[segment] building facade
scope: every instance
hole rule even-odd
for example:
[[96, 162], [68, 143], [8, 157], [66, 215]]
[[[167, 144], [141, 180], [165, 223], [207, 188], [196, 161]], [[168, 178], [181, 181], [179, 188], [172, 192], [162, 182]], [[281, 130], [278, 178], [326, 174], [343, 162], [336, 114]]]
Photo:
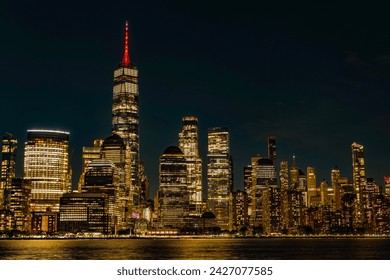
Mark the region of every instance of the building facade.
[[198, 118], [191, 116], [182, 118], [182, 129], [179, 135], [179, 147], [182, 151], [186, 159], [187, 163], [187, 174], [188, 172], [187, 182], [189, 195], [189, 199], [190, 215], [200, 216], [202, 208], [202, 162], [199, 153], [198, 128]]
[[245, 229], [249, 229], [248, 205], [248, 197], [247, 193], [239, 190], [238, 191], [230, 193], [229, 209], [229, 231], [237, 231]]
[[277, 176], [275, 167], [270, 159], [264, 158], [259, 158], [253, 171], [256, 179], [253, 186], [252, 201], [252, 209], [251, 224], [253, 228], [262, 228], [263, 232], [267, 233], [271, 233], [279, 231], [281, 218], [280, 211], [280, 190], [277, 183]]
[[316, 172], [314, 167], [309, 166], [308, 168], [307, 166], [307, 174], [306, 172], [307, 178], [307, 204], [306, 202], [307, 207], [309, 207], [314, 206], [312, 207], [318, 206], [318, 203], [317, 202], [319, 201], [318, 196], [317, 185]]
[[85, 183], [82, 188], [82, 193], [98, 193], [105, 194], [107, 197], [106, 205], [109, 225], [109, 230], [114, 233], [121, 229], [126, 228], [126, 210], [122, 203], [120, 195], [121, 195], [119, 184], [119, 177], [116, 166], [112, 161], [103, 159], [93, 160], [88, 166], [84, 180]]
[[49, 209], [55, 212], [59, 212], [59, 205], [61, 196], [68, 191], [71, 183], [71, 179], [69, 175], [69, 132], [50, 130], [44, 130], [35, 129], [27, 131], [27, 140], [24, 149], [24, 179], [31, 181], [31, 211], [36, 212], [44, 212]]
[[31, 182], [22, 178], [13, 178], [9, 191], [9, 209], [12, 214], [12, 218], [13, 222], [12, 225], [12, 229], [15, 230], [25, 232], [30, 231], [31, 227], [30, 221], [31, 221], [30, 211], [31, 189]]
[[281, 198], [280, 196], [281, 208], [281, 224], [282, 230], [287, 231], [289, 226], [289, 219], [290, 215], [289, 210], [289, 197], [290, 189], [289, 170], [288, 161], [281, 161], [280, 164], [279, 176], [280, 192]]
[[71, 193], [63, 195], [60, 201], [59, 225], [57, 229], [61, 232], [79, 233], [88, 232], [107, 234], [109, 231], [109, 223], [107, 205], [107, 195], [102, 193]]
[[362, 200], [362, 193], [365, 188], [366, 184], [365, 165], [364, 150], [364, 146], [355, 142], [351, 144], [352, 154], [352, 160], [353, 180], [353, 184], [356, 197], [355, 208], [356, 206], [355, 213], [355, 220], [354, 218], [355, 227], [361, 227], [365, 224], [364, 218], [363, 211], [364, 204]]
[[119, 229], [125, 229], [130, 222], [132, 213], [138, 211], [135, 206], [138, 205], [138, 192], [135, 191], [135, 187], [131, 182], [131, 173], [130, 152], [129, 147], [125, 142], [123, 138], [116, 134], [114, 134], [104, 140], [101, 149], [102, 159], [110, 161], [116, 166], [117, 184], [115, 188], [116, 203], [116, 208], [119, 213], [118, 218], [118, 223]]
[[17, 140], [12, 134], [8, 134], [2, 138], [2, 156], [1, 167], [0, 190], [0, 209], [8, 209], [9, 203], [9, 189], [11, 185], [12, 181], [15, 177], [16, 171], [16, 160], [17, 144]]
[[217, 127], [208, 129], [208, 148], [207, 181], [208, 195], [207, 206], [209, 211], [213, 212], [216, 217], [216, 225], [222, 229], [229, 229], [229, 196], [233, 189], [233, 183], [232, 160], [230, 153], [230, 138], [228, 130], [224, 128]]
[[189, 194], [187, 184], [187, 176], [188, 176], [186, 159], [182, 151], [177, 146], [169, 146], [160, 157], [159, 166], [159, 177], [158, 200], [158, 226], [164, 228], [182, 228], [186, 227], [186, 220], [189, 215]]

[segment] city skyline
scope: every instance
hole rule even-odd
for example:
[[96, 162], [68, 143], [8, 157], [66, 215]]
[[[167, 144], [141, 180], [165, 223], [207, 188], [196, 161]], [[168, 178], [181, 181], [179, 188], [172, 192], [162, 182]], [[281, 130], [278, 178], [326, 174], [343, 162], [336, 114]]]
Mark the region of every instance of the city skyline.
[[[0, 72], [2, 84], [1, 127], [3, 135], [8, 131], [19, 139], [18, 172], [20, 177], [22, 146], [27, 129], [36, 128], [62, 129], [70, 132], [71, 160], [74, 190], [81, 171], [81, 146], [90, 146], [94, 139], [108, 137], [110, 133], [110, 122], [112, 90], [112, 71], [121, 60], [123, 37], [121, 33], [124, 20], [129, 19], [131, 36], [130, 56], [140, 69], [140, 115], [141, 159], [145, 160], [146, 172], [151, 181], [151, 195], [157, 191], [158, 159], [168, 145], [176, 145], [182, 116], [196, 116], [199, 120], [199, 148], [204, 167], [208, 128], [221, 126], [229, 128], [232, 140], [231, 152], [234, 165], [235, 189], [243, 189], [243, 168], [250, 163], [250, 159], [258, 154], [267, 158], [267, 136], [276, 136], [278, 161], [287, 159], [291, 164], [292, 154], [296, 155], [298, 165], [304, 172], [309, 165], [317, 170], [317, 183], [324, 178], [330, 182], [330, 170], [338, 164], [342, 176], [352, 178], [350, 144], [356, 141], [366, 148], [366, 177], [374, 177], [378, 185], [383, 185], [383, 176], [388, 175], [386, 163], [389, 156], [385, 144], [390, 138], [385, 126], [390, 117], [385, 105], [388, 98], [384, 94], [389, 87], [388, 66], [386, 58], [388, 51], [379, 47], [389, 39], [377, 30], [371, 35], [380, 39], [370, 41], [374, 54], [358, 40], [353, 30], [345, 32], [357, 45], [348, 54], [345, 40], [336, 40], [341, 31], [332, 38], [330, 30], [321, 29], [326, 38], [311, 34], [306, 28], [299, 31], [266, 24], [259, 20], [248, 10], [243, 10], [248, 17], [234, 17], [232, 9], [225, 8], [226, 13], [213, 20], [216, 7], [210, 6], [211, 13], [171, 2], [164, 10], [167, 16], [154, 11], [161, 19], [175, 14], [173, 20], [185, 20], [183, 28], [167, 22], [161, 25], [172, 27], [165, 38], [156, 34], [151, 25], [142, 25], [146, 22], [137, 15], [132, 16], [104, 17], [93, 26], [76, 16], [74, 25], [61, 24], [60, 19], [66, 19], [63, 11], [51, 26], [45, 26], [43, 20], [13, 17], [12, 11], [2, 19], [2, 28], [8, 38], [0, 51], [11, 54], [6, 57]], [[25, 74], [26, 83], [18, 83], [17, 66], [27, 60], [34, 67]], [[16, 37], [28, 37], [29, 47], [19, 54], [18, 49], [10, 50], [20, 40]], [[191, 36], [177, 33], [181, 30], [192, 31], [208, 45], [201, 48]], [[164, 52], [150, 47], [151, 39], [145, 33], [153, 35], [165, 47]], [[375, 107], [368, 106], [371, 98], [381, 98]], [[243, 44], [228, 40], [230, 31]], [[18, 116], [14, 119], [9, 118], [12, 103], [17, 103], [12, 112]], [[48, 49], [59, 46], [61, 55]], [[357, 25], [355, 31], [364, 29], [354, 18]], [[134, 9], [146, 10], [142, 3]], [[336, 42], [341, 42], [345, 49], [338, 48]], [[74, 28], [78, 23], [80, 28], [76, 33]], [[336, 14], [336, 20], [340, 20], [340, 14]], [[320, 27], [319, 22], [314, 21], [314, 25]], [[190, 48], [192, 41], [196, 45]]]

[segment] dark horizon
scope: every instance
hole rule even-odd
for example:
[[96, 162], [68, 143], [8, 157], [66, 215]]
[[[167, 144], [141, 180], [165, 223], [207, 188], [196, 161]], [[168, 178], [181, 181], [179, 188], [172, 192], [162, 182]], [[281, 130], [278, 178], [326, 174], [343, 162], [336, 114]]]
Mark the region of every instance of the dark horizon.
[[204, 175], [206, 170], [207, 131], [209, 127], [226, 127], [230, 130], [235, 182], [235, 189], [243, 189], [243, 167], [250, 163], [250, 158], [258, 154], [267, 158], [267, 136], [276, 136], [277, 159], [291, 162], [292, 154], [296, 154], [297, 164], [305, 174], [307, 166], [315, 166], [317, 173], [317, 184], [323, 179], [330, 181], [330, 170], [337, 164], [343, 176], [352, 178], [351, 144], [355, 141], [365, 146], [366, 176], [375, 178], [378, 185], [383, 185], [383, 176], [390, 175], [388, 164], [390, 152], [386, 150], [386, 144], [390, 139], [389, 123], [390, 113], [388, 109], [390, 84], [390, 37], [385, 9], [344, 5], [321, 7], [317, 5], [281, 7], [249, 1], [248, 5], [223, 5], [219, 3], [167, 1], [163, 3], [118, 2], [116, 6], [82, 3], [54, 4], [50, 2], [33, 3], [0, 3], [0, 29], [3, 35], [0, 51], [3, 55], [0, 70], [1, 94], [1, 135], [9, 132], [18, 138], [18, 176], [22, 175], [23, 143], [26, 139], [27, 129], [38, 128], [62, 129], [70, 132], [70, 155], [75, 189], [81, 170], [81, 146], [91, 146], [94, 139], [108, 137], [111, 132], [111, 115], [113, 72], [122, 59], [124, 22], [128, 19], [130, 30], [130, 60], [138, 66], [140, 78], [140, 143], [141, 159], [146, 163], [146, 172], [151, 182], [151, 194], [156, 193], [158, 181], [158, 160], [165, 148], [172, 145], [176, 146], [182, 117], [192, 115], [198, 117], [200, 146]]

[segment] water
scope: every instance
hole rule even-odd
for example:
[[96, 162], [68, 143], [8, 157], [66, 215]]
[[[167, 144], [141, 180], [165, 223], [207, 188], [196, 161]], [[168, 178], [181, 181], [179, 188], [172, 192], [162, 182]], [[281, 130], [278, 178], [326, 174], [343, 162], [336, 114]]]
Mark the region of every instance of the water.
[[136, 259], [143, 260], [153, 259], [160, 260], [165, 259], [208, 260], [261, 259], [270, 260], [274, 259], [289, 260], [301, 260], [338, 259], [343, 260], [372, 259], [383, 260], [390, 259], [390, 239], [354, 239], [350, 238], [342, 239], [304, 239], [272, 238], [270, 239], [132, 239], [88, 240], [82, 239], [60, 240], [0, 240], [0, 259], [27, 260], [83, 260], [87, 259], [98, 260], [132, 260]]

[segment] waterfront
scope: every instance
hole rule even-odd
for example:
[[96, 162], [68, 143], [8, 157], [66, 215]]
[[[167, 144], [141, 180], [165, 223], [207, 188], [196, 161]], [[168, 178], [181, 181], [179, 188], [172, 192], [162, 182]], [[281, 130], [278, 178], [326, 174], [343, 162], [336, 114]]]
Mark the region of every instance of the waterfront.
[[119, 239], [111, 239], [107, 240], [101, 239], [94, 240], [82, 239], [54, 240], [0, 240], [0, 260], [84, 260], [88, 259], [95, 260], [149, 260], [153, 259], [160, 260], [167, 259], [186, 260], [225, 260], [244, 259], [285, 260], [317, 260], [322, 259], [335, 260], [359, 260], [363, 259], [370, 260], [385, 260], [390, 259], [390, 239], [357, 238], [322, 239], [300, 238], [263, 238], [258, 239]]

